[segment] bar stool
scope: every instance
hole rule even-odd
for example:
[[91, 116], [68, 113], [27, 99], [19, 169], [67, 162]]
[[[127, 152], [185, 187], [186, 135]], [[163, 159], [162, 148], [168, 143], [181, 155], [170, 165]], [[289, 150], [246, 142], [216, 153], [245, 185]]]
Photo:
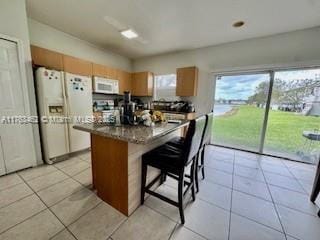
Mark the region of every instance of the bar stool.
[[[198, 152], [197, 161], [198, 171], [196, 171], [195, 175], [196, 189], [197, 193], [199, 190], [198, 170], [199, 171], [201, 171], [203, 180], [205, 177], [204, 167], [205, 147], [210, 144], [211, 136], [213, 121], [213, 114], [212, 112], [206, 115], [206, 122], [203, 134], [201, 139], [201, 143]], [[177, 137], [167, 143], [167, 144], [181, 149], [182, 146], [185, 139], [184, 137]], [[200, 160], [200, 166], [199, 163], [199, 156], [201, 157]]]
[[[195, 177], [196, 159], [201, 141], [206, 120], [205, 115], [203, 117], [190, 121], [188, 130], [185, 139], [181, 148], [179, 149], [173, 146], [165, 144], [142, 155], [142, 168], [141, 191], [141, 204], [143, 204], [145, 193], [148, 193], [174, 206], [178, 207], [182, 224], [185, 224], [184, 211], [184, 200], [187, 193], [191, 189], [193, 202], [195, 199]], [[163, 180], [163, 177], [167, 175], [178, 181], [178, 203], [165, 196], [151, 190], [149, 189], [159, 180]], [[146, 186], [147, 170], [148, 165], [160, 170], [162, 172]], [[189, 181], [185, 181], [185, 168], [191, 165]], [[184, 186], [188, 187], [184, 190]]]

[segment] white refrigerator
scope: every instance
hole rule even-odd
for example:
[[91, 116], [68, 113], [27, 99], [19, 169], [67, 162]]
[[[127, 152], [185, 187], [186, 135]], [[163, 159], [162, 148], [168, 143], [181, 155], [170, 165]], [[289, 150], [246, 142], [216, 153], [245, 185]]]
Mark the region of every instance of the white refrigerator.
[[36, 79], [39, 115], [40, 115], [41, 137], [43, 149], [43, 153], [45, 161], [50, 164], [58, 157], [66, 154], [83, 150], [90, 147], [90, 134], [73, 129], [73, 126], [78, 123], [77, 121], [85, 119], [92, 116], [92, 82], [91, 77], [85, 76], [81, 76], [43, 68], [39, 68], [36, 72]]

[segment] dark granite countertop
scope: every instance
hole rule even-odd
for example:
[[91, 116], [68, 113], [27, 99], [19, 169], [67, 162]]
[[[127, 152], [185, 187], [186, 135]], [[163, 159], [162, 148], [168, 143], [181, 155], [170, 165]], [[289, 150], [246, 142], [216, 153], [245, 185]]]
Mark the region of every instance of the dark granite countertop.
[[138, 144], [147, 144], [157, 139], [158, 138], [170, 133], [184, 126], [188, 125], [189, 121], [184, 120], [179, 123], [156, 123], [154, 127], [149, 127], [142, 125], [133, 126], [127, 125], [116, 126], [112, 126], [104, 124], [83, 124], [74, 126], [75, 129], [106, 137], [120, 140]]

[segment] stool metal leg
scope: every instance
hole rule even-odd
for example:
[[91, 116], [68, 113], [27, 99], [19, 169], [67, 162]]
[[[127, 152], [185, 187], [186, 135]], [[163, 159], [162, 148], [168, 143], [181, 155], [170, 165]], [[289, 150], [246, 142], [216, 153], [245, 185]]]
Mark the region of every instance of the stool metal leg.
[[205, 150], [206, 144], [203, 148], [202, 152], [201, 153], [201, 164], [202, 178], [203, 180], [205, 178], [204, 165]]
[[199, 153], [198, 153], [195, 160], [195, 172], [194, 170], [195, 174], [195, 178], [194, 181], [195, 179], [196, 191], [198, 194], [199, 190], [199, 184], [198, 171]]
[[183, 172], [179, 174], [178, 189], [178, 204], [181, 221], [182, 224], [186, 223], [185, 222], [184, 214], [183, 201], [183, 194], [184, 178], [184, 172]]
[[167, 175], [166, 174], [164, 171], [161, 171], [161, 175], [160, 184], [161, 186], [166, 180]]
[[191, 166], [191, 172], [190, 176], [191, 176], [190, 180], [192, 196], [193, 201], [195, 201], [195, 185], [197, 185], [198, 180], [197, 182], [196, 178], [198, 170], [197, 165], [198, 161], [197, 160], [197, 156], [196, 156], [193, 161], [192, 165]]

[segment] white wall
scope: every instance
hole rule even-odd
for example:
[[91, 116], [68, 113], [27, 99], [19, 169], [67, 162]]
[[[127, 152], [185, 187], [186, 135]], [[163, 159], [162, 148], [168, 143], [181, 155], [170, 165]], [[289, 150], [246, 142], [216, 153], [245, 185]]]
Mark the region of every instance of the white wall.
[[[22, 42], [24, 51], [24, 63], [26, 70], [26, 77], [22, 80], [27, 82], [30, 105], [31, 115], [37, 115], [36, 110], [35, 95], [34, 90], [32, 70], [31, 63], [31, 57], [28, 28], [27, 21], [26, 9], [25, 0], [0, 0], [0, 34], [4, 34], [4, 35], [19, 39]], [[39, 132], [38, 125], [33, 125], [33, 130], [34, 136], [30, 136], [30, 141], [35, 141], [35, 150], [38, 164], [42, 162], [41, 155]]]
[[128, 71], [132, 71], [132, 64], [131, 60], [125, 57], [119, 55], [110, 51], [105, 50], [85, 41], [81, 40], [66, 33], [60, 31], [47, 25], [41, 23], [29, 18], [28, 20], [30, 36], [30, 40], [31, 44], [76, 57], [80, 58], [97, 63], [104, 64], [110, 66]]
[[314, 28], [305, 30], [288, 33], [267, 37], [247, 40], [215, 46], [180, 52], [137, 59], [133, 61], [133, 71], [139, 71], [148, 70], [152, 71], [156, 74], [163, 74], [174, 73], [177, 67], [190, 66], [194, 65], [199, 67], [200, 73], [198, 96], [191, 99], [195, 102], [198, 112], [208, 112], [212, 107], [214, 77], [210, 72], [217, 72], [250, 69], [257, 69], [278, 66], [289, 66], [300, 65], [303, 63], [312, 62], [320, 65], [320, 28]]

